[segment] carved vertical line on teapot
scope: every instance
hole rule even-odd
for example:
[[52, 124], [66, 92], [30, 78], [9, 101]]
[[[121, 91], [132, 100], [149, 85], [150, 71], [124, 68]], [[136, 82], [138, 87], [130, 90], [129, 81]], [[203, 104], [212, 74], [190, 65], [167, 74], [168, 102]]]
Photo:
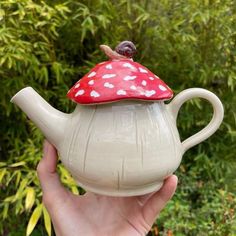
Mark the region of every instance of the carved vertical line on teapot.
[[134, 112], [134, 116], [135, 126], [136, 140], [136, 148], [138, 152], [139, 150], [139, 138], [138, 125], [137, 116], [137, 112]]
[[125, 157], [123, 157], [122, 160], [122, 177], [121, 175], [122, 180], [125, 180]]
[[141, 151], [140, 149], [141, 153], [141, 161], [142, 167], [143, 169], [144, 161], [144, 152], [143, 148], [144, 150], [143, 145], [143, 139], [141, 136], [140, 143], [140, 147]]
[[[68, 147], [67, 151], [68, 159], [71, 155], [71, 152], [75, 151], [73, 150], [74, 146], [73, 142], [74, 143], [75, 130], [73, 133], [72, 131], [72, 136], [70, 141], [69, 144], [69, 149]], [[71, 161], [69, 158], [69, 166], [71, 166]]]
[[91, 135], [92, 125], [95, 115], [95, 114], [97, 110], [97, 104], [94, 109], [91, 110], [93, 111], [91, 117], [89, 121], [87, 131], [88, 129], [87, 136], [86, 140], [87, 140], [85, 147], [83, 158], [83, 172], [85, 172], [86, 164], [88, 150], [88, 146], [90, 141]]
[[143, 134], [142, 130], [139, 129], [140, 125], [141, 124], [138, 124], [139, 117], [137, 113], [139, 111], [135, 111], [135, 121], [136, 137], [136, 148], [139, 155], [140, 152], [140, 158], [142, 166], [143, 168], [144, 160], [144, 147], [142, 134]]
[[79, 149], [81, 148], [80, 145], [81, 147], [79, 140], [78, 142], [79, 138], [78, 139], [80, 132], [81, 128], [81, 124], [77, 119], [78, 124], [77, 122], [76, 127], [74, 139], [74, 143], [73, 148], [74, 146], [76, 150], [74, 151], [77, 153], [79, 153]]
[[[73, 125], [74, 128], [75, 126], [75, 130], [74, 130], [72, 138], [70, 143], [69, 150], [70, 152], [76, 152], [76, 153], [79, 151], [77, 150], [79, 145], [78, 145], [77, 141], [78, 143], [78, 136], [80, 132], [81, 126], [81, 122], [80, 124], [79, 119], [76, 119]], [[73, 156], [72, 153], [69, 154], [72, 156]]]
[[[155, 127], [154, 132], [156, 132], [158, 138], [158, 142], [160, 142], [160, 131], [159, 122], [157, 122], [157, 116], [160, 115], [161, 111], [160, 113], [159, 104], [158, 106], [159, 103], [156, 104], [155, 102], [154, 104], [148, 107], [148, 111], [151, 122], [153, 127]], [[156, 108], [157, 110], [159, 114], [156, 114]], [[160, 143], [156, 144], [159, 145], [159, 144]]]
[[[75, 136], [76, 130], [73, 130], [74, 129], [75, 126], [77, 130], [77, 125], [76, 127], [74, 121], [71, 117], [70, 123], [70, 127], [67, 128], [70, 129], [74, 131], [70, 133], [72, 135], [64, 140], [67, 140], [68, 146], [69, 147], [65, 149], [67, 150], [66, 153], [66, 157], [69, 168], [70, 166], [71, 168], [72, 160], [70, 157], [74, 150], [74, 146]], [[78, 120], [77, 118], [76, 121]], [[80, 116], [79, 117], [80, 119]]]
[[83, 122], [81, 122], [83, 119], [82, 115], [81, 115], [84, 111], [82, 107], [79, 105], [78, 104], [74, 112], [73, 119], [71, 119], [70, 131], [71, 130], [73, 130], [74, 131], [69, 134], [73, 134], [69, 137], [68, 141], [69, 141], [67, 150], [69, 163], [70, 168], [75, 169], [73, 168], [78, 168], [78, 161], [75, 157], [75, 153], [77, 153], [78, 156], [79, 150], [81, 148], [82, 148], [81, 144], [78, 137], [79, 137]]
[[[65, 156], [66, 162], [62, 164], [66, 165], [64, 166], [68, 165], [70, 169], [71, 161], [69, 157], [70, 157], [71, 142], [69, 141], [69, 144], [68, 144], [68, 141], [70, 138], [66, 132], [66, 137], [64, 138], [62, 150], [66, 149], [66, 154]], [[68, 120], [68, 124], [69, 124], [67, 128], [70, 129], [72, 126], [73, 120], [72, 122], [72, 117], [71, 115], [69, 122]], [[65, 148], [67, 144], [68, 146], [68, 148]]]
[[161, 120], [162, 116], [160, 108], [160, 104], [159, 102], [155, 102], [149, 106], [148, 110], [151, 122], [151, 125], [150, 130], [153, 136], [152, 142], [154, 147], [155, 153], [155, 158], [158, 159], [160, 150], [159, 147], [161, 147], [161, 143], [162, 137], [161, 139], [162, 133], [162, 124], [160, 120]]
[[83, 162], [83, 172], [85, 172], [86, 165], [87, 155], [88, 149], [88, 145], [90, 141], [91, 133], [89, 133], [88, 137], [87, 135], [87, 140], [84, 153], [83, 157], [84, 155]]
[[120, 188], [120, 174], [118, 170], [117, 172], [117, 185], [118, 191]]
[[[76, 124], [75, 122], [74, 127], [76, 127], [75, 132], [75, 136], [74, 143], [76, 143], [78, 139], [78, 137], [80, 133], [81, 126], [81, 122], [79, 122], [80, 116], [81, 116], [80, 113], [77, 113], [77, 117], [79, 114], [79, 118], [76, 119]], [[78, 145], [75, 146], [78, 147]]]
[[173, 126], [171, 121], [170, 118], [170, 117], [167, 113], [167, 111], [164, 106], [164, 102], [162, 105], [162, 113], [164, 117], [164, 118], [167, 122], [168, 123], [168, 127], [171, 131], [171, 140], [173, 149], [174, 157], [175, 158], [177, 157], [176, 142], [175, 136], [174, 133], [175, 135], [175, 130], [173, 130]]

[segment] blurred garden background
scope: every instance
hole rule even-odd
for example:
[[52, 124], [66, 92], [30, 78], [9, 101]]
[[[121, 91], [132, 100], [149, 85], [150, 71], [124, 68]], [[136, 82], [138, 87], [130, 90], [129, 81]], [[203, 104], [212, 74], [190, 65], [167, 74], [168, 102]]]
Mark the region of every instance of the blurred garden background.
[[[158, 75], [177, 93], [189, 87], [203, 87], [217, 94], [222, 101], [225, 109], [225, 117], [220, 129], [206, 141], [186, 152], [180, 167], [176, 172], [179, 178], [178, 188], [174, 197], [157, 220], [149, 235], [178, 236], [186, 235], [193, 236], [236, 236], [236, 94], [236, 0], [185, 0], [173, 1], [161, 0], [157, 1], [151, 0], [136, 1], [132, 0], [90, 0], [86, 1], [70, 0], [0, 0], [0, 166], [0, 236], [35, 235], [54, 235], [49, 216], [42, 203], [42, 195], [35, 169], [42, 155], [43, 136], [30, 120], [14, 105], [10, 103], [10, 99], [17, 91], [26, 86], [32, 86], [53, 106], [65, 112], [72, 112], [75, 105], [65, 97], [70, 87], [96, 64], [107, 59], [99, 48], [99, 44], [107, 44], [113, 48], [124, 39], [134, 41], [138, 51], [134, 59]], [[178, 118], [178, 127], [182, 141], [207, 125], [212, 115], [212, 108], [207, 102], [195, 98], [183, 106]], [[63, 166], [59, 163], [58, 168], [63, 183], [76, 194], [82, 194], [83, 190], [76, 185]]]

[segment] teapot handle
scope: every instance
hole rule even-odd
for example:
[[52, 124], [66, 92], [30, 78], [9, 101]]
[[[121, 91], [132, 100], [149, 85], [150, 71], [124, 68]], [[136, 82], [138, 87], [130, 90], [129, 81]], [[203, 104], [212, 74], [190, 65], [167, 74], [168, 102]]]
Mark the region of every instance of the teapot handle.
[[176, 121], [179, 110], [183, 104], [185, 102], [193, 98], [197, 98], [197, 97], [205, 99], [210, 102], [213, 107], [214, 112], [211, 120], [209, 124], [204, 128], [202, 130], [191, 136], [182, 142], [183, 149], [183, 153], [192, 147], [207, 139], [209, 137], [218, 129], [223, 119], [224, 111], [223, 106], [221, 102], [217, 96], [213, 93], [205, 89], [199, 88], [191, 88], [183, 91], [178, 94], [168, 105], [168, 107], [173, 116], [175, 120]]

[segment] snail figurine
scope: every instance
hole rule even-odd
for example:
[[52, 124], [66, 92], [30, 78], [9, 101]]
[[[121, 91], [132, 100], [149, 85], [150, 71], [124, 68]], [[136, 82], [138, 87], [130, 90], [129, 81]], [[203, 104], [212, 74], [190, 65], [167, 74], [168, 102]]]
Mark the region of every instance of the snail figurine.
[[[142, 65], [133, 61], [132, 57], [136, 51], [134, 44], [128, 40], [119, 44], [114, 51], [106, 45], [99, 46], [109, 58], [109, 60], [98, 64], [74, 85], [66, 95], [78, 105], [71, 114], [66, 114], [55, 109], [51, 106], [31, 87], [27, 87], [19, 91], [11, 100], [22, 109], [57, 149], [62, 162], [80, 186], [89, 191], [100, 194], [112, 196], [132, 196], [146, 194], [160, 189], [164, 180], [174, 172], [180, 164], [183, 154], [190, 148], [206, 139], [216, 131], [222, 122], [224, 113], [222, 104], [218, 97], [211, 92], [201, 88], [192, 88], [184, 90], [174, 97], [170, 103], [165, 104], [165, 100], [170, 100], [173, 95], [172, 90], [156, 75]], [[197, 97], [208, 100], [213, 106], [213, 116], [209, 124], [201, 131], [181, 142], [176, 125], [176, 119], [180, 108], [185, 101]]]

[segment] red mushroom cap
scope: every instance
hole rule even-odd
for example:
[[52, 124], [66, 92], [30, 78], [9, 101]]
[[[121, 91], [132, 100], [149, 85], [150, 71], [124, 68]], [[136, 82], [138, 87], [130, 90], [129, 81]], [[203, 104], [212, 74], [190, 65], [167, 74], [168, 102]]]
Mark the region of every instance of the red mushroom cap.
[[167, 100], [172, 98], [173, 94], [172, 90], [157, 76], [140, 64], [129, 59], [121, 59], [117, 60], [112, 60], [103, 62], [98, 64], [72, 87], [69, 91], [67, 95], [69, 98], [77, 103], [84, 104], [96, 104], [120, 101], [125, 99], [138, 100], [148, 100], [152, 101], [157, 100]]

